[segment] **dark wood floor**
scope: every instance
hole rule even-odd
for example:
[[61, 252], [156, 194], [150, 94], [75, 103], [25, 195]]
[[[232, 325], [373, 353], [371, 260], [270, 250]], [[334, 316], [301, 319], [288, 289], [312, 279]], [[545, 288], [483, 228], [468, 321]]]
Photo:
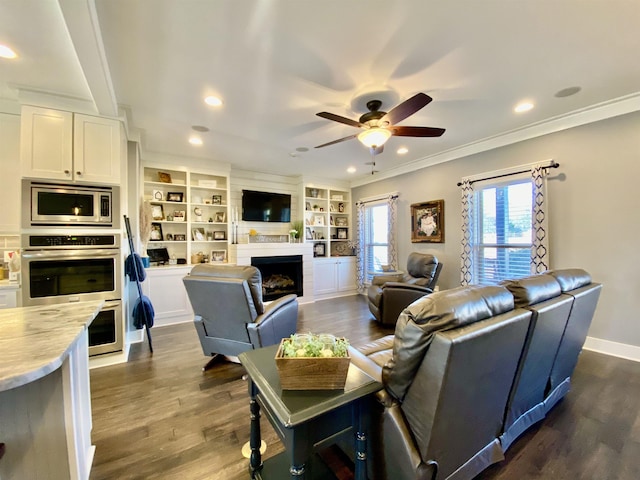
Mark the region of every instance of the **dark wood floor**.
[[[146, 344], [133, 345], [129, 363], [91, 370], [92, 407], [94, 419], [92, 437], [97, 450], [90, 480], [111, 479], [222, 479], [227, 480], [248, 479], [247, 460], [241, 456], [241, 447], [249, 439], [249, 417], [247, 383], [241, 379], [244, 372], [240, 365], [222, 362], [203, 374], [201, 368], [207, 360], [202, 354], [195, 330], [190, 323], [153, 329], [155, 354], [150, 355]], [[586, 479], [636, 480], [640, 478], [640, 364], [590, 352], [584, 352], [573, 377], [573, 389], [542, 423], [529, 431], [511, 447], [504, 462], [489, 469], [477, 478], [482, 480], [545, 479], [563, 480]], [[354, 296], [301, 305], [299, 331], [329, 332], [349, 338], [353, 345], [358, 346], [393, 332], [382, 328], [371, 320], [364, 297]], [[268, 446], [266, 458], [281, 452], [283, 448], [267, 420], [262, 418], [262, 435]]]

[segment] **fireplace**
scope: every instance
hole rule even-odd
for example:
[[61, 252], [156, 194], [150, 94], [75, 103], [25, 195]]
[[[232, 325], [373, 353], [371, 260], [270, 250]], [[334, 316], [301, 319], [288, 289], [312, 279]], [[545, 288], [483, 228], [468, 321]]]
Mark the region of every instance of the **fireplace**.
[[260, 271], [262, 276], [263, 298], [266, 301], [273, 300], [288, 294], [295, 294], [298, 296], [303, 296], [303, 282], [302, 255], [285, 256], [251, 257], [251, 265], [257, 267]]

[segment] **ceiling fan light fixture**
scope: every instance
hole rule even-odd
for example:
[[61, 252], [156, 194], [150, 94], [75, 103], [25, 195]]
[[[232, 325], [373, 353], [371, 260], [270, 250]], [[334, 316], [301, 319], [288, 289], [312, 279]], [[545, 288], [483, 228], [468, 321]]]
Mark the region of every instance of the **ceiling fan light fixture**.
[[392, 135], [391, 131], [383, 128], [374, 127], [363, 131], [357, 137], [360, 142], [364, 145], [369, 148], [382, 146]]

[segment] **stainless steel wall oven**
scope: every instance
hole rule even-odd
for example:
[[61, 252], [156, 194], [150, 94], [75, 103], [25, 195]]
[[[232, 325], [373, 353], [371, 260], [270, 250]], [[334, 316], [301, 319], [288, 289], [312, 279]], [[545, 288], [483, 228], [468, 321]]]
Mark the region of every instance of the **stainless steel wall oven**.
[[89, 300], [105, 300], [105, 306], [89, 328], [90, 355], [119, 351], [123, 348], [121, 299], [122, 295], [122, 262], [120, 250], [120, 238], [119, 234], [101, 235], [44, 235], [24, 234], [22, 238], [23, 305], [48, 305]]

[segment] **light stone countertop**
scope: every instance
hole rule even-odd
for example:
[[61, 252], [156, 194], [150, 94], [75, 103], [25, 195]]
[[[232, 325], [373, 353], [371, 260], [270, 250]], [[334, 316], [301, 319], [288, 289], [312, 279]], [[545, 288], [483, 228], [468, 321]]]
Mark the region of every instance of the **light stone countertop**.
[[0, 310], [0, 392], [12, 389], [40, 379], [60, 367], [82, 332], [87, 328], [99, 312], [103, 304], [102, 300], [53, 305], [11, 308]]

